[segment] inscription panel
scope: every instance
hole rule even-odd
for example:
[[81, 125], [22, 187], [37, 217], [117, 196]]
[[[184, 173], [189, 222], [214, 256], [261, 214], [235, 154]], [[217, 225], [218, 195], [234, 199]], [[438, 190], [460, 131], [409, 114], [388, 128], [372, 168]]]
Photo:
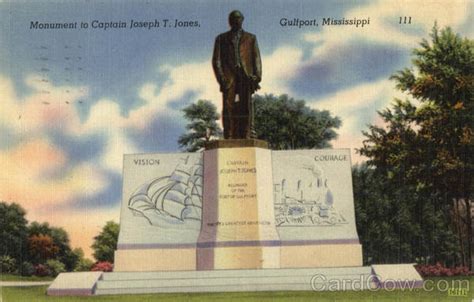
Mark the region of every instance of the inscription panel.
[[[217, 162], [217, 167], [208, 169], [216, 169], [216, 176], [206, 175], [206, 186], [215, 187], [216, 192], [213, 194], [206, 195], [205, 207], [213, 208], [204, 210], [211, 214], [205, 215], [204, 222], [206, 228], [202, 234], [201, 241], [218, 240], [216, 241], [239, 240], [244, 241], [261, 239], [261, 227], [271, 225], [274, 218], [272, 214], [268, 215], [259, 212], [259, 206], [262, 189], [258, 187], [257, 177], [257, 173], [265, 173], [265, 171], [257, 171], [256, 156], [256, 150], [253, 148], [229, 148], [211, 150], [205, 158], [205, 163], [215, 161]], [[218, 212], [211, 212], [214, 210]]]

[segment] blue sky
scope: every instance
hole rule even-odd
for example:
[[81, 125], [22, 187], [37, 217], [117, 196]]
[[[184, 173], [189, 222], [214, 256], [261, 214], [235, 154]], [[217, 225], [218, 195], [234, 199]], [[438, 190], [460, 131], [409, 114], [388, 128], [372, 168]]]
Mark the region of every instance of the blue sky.
[[[0, 12], [2, 31], [2, 44], [8, 46], [1, 49], [0, 69], [9, 70], [20, 97], [32, 91], [23, 83], [26, 74], [37, 73], [43, 66], [47, 66], [49, 79], [59, 85], [86, 85], [90, 88], [85, 110], [81, 111], [83, 119], [95, 101], [102, 97], [113, 97], [121, 104], [122, 113], [127, 114], [129, 109], [141, 105], [136, 93], [143, 82], [152, 80], [159, 84], [167, 80], [167, 74], [157, 72], [157, 67], [164, 62], [171, 64], [180, 64], [209, 59], [212, 49], [215, 35], [227, 29], [227, 13], [236, 7], [245, 12], [245, 26], [258, 35], [263, 54], [269, 54], [283, 43], [299, 43], [298, 35], [304, 31], [280, 27], [279, 20], [284, 17], [314, 18], [315, 14], [323, 16], [338, 15], [355, 4], [345, 1], [331, 3], [322, 1], [315, 10], [312, 1], [301, 1], [290, 5], [285, 1], [275, 1], [271, 3], [272, 9], [268, 8], [269, 4], [260, 3], [253, 1], [196, 1], [194, 5], [184, 1], [163, 1], [163, 3], [146, 1], [80, 2], [70, 4], [44, 3], [17, 3], [5, 4]], [[197, 30], [182, 29], [160, 30], [137, 29], [133, 30], [102, 29], [72, 30], [30, 30], [30, 21], [49, 22], [59, 22], [124, 21], [128, 24], [131, 19], [145, 21], [168, 19], [198, 20], [202, 26]], [[49, 61], [41, 61], [45, 57]], [[311, 28], [312, 32], [319, 31]]]
[[[240, 9], [245, 16], [244, 29], [256, 34], [263, 60], [263, 77], [261, 93], [286, 94], [306, 101], [313, 109], [328, 110], [344, 122], [333, 147], [359, 148], [363, 139], [361, 132], [368, 124], [380, 123], [375, 112], [388, 106], [394, 97], [404, 97], [387, 78], [396, 71], [410, 65], [411, 51], [428, 33], [436, 20], [441, 27], [450, 26], [457, 32], [472, 39], [472, 1], [454, 1], [444, 4], [439, 1], [206, 1], [78, 1], [0, 2], [0, 163], [6, 167], [0, 174], [0, 199], [19, 202], [28, 210], [30, 219], [51, 221], [63, 226], [72, 234], [73, 240], [87, 249], [87, 243], [106, 219], [118, 219], [121, 194], [122, 154], [127, 153], [160, 152], [178, 152], [177, 137], [184, 132], [185, 123], [180, 109], [200, 99], [209, 99], [221, 109], [221, 97], [213, 75], [210, 61], [215, 35], [228, 30], [227, 15], [233, 9]], [[94, 29], [40, 30], [30, 29], [30, 21], [59, 22], [124, 21], [129, 23], [131, 19], [139, 21], [169, 20], [198, 21], [200, 26], [192, 28], [126, 29]], [[370, 25], [360, 28], [349, 26], [321, 26], [322, 18], [370, 18]], [[320, 26], [298, 28], [280, 26], [281, 18], [317, 19]], [[91, 227], [83, 230], [73, 226], [71, 222], [84, 220], [85, 214], [91, 221]], [[399, 16], [412, 16], [413, 25], [398, 25]], [[353, 162], [364, 160], [353, 151]]]

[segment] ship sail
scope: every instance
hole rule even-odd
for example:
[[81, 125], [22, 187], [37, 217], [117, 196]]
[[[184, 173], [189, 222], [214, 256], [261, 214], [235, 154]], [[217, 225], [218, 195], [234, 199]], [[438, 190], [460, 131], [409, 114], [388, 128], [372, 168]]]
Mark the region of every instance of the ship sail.
[[169, 176], [157, 178], [143, 185], [136, 191], [132, 195], [129, 200], [129, 209], [136, 215], [145, 217], [151, 224], [161, 226], [165, 223], [172, 224], [185, 224], [195, 228], [199, 228], [202, 214], [202, 188], [203, 170], [202, 161], [200, 160], [193, 164], [189, 164], [189, 155], [179, 164]]

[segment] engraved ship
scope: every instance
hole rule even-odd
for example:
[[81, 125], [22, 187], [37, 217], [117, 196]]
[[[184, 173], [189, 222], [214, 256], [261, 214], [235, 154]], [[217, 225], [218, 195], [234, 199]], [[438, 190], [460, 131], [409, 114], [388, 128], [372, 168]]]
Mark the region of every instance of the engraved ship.
[[128, 207], [135, 216], [145, 217], [151, 225], [167, 228], [179, 225], [195, 229], [199, 229], [201, 224], [202, 206], [202, 188], [203, 170], [202, 159], [192, 164], [189, 156], [186, 156], [177, 166], [170, 175], [157, 178], [148, 183], [142, 184], [131, 196], [128, 203]]

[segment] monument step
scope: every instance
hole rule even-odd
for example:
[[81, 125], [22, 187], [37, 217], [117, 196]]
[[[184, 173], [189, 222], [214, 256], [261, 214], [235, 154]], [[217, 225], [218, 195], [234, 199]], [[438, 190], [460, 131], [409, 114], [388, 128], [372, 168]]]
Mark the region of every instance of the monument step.
[[346, 268], [289, 269], [234, 270], [202, 271], [166, 272], [130, 272], [104, 273], [97, 284], [95, 291], [96, 295], [118, 294], [155, 293], [184, 292], [220, 292], [243, 291], [265, 291], [312, 290], [312, 281], [315, 276], [324, 276], [316, 280], [327, 285], [329, 281], [342, 283], [343, 282], [356, 284], [361, 289], [366, 289], [373, 284], [367, 282], [371, 273], [371, 267], [350, 267]]
[[[97, 289], [94, 295], [113, 295], [136, 294], [147, 294], [170, 293], [209, 293], [213, 292], [217, 293], [222, 292], [247, 292], [270, 291], [312, 291], [314, 290], [309, 282], [304, 284], [259, 284], [231, 285], [213, 286], [212, 284], [204, 287], [199, 287], [189, 284], [187, 286], [177, 287], [160, 287], [138, 288], [125, 288], [103, 289]], [[354, 290], [365, 290], [369, 288], [364, 285], [362, 287], [358, 287]], [[342, 288], [337, 290], [352, 290], [349, 288]]]
[[172, 271], [150, 272], [119, 272], [103, 273], [101, 280], [107, 281], [122, 280], [163, 279], [201, 278], [204, 276], [207, 278], [238, 277], [262, 277], [281, 276], [298, 275], [298, 276], [322, 274], [329, 276], [336, 275], [350, 275], [371, 274], [371, 267], [333, 267], [331, 268], [304, 268], [282, 269], [257, 269], [251, 270], [247, 269], [229, 270], [192, 271]]

